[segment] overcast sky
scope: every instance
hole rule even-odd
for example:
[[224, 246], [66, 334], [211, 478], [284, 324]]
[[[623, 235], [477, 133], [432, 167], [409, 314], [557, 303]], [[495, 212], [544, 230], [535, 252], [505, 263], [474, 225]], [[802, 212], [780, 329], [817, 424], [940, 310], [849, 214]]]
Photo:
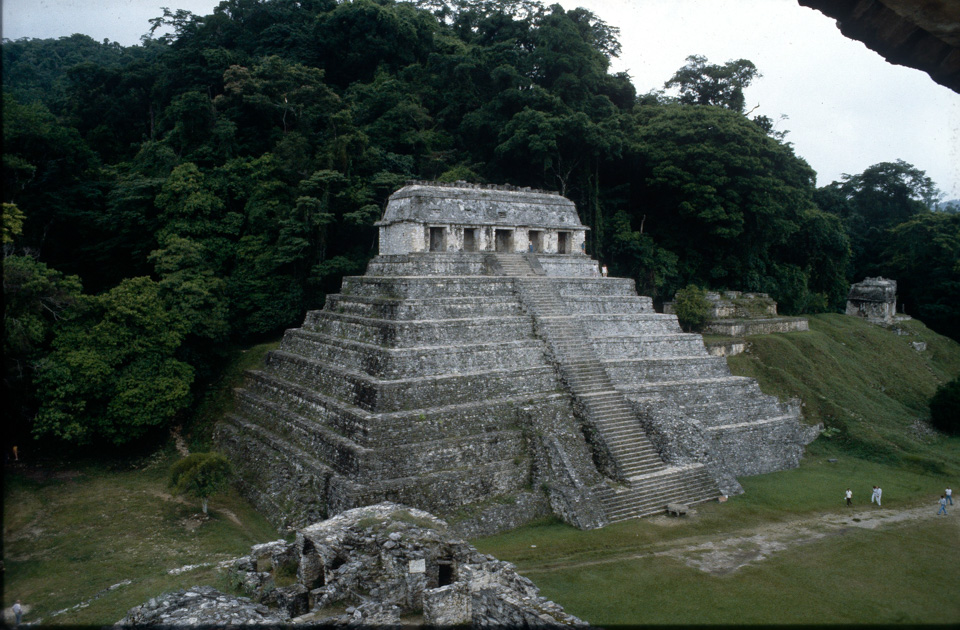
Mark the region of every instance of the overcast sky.
[[[699, 54], [718, 64], [741, 58], [752, 60], [763, 75], [746, 92], [747, 108], [776, 120], [785, 115], [776, 129], [790, 131], [786, 138], [817, 172], [819, 186], [840, 179], [842, 173], [856, 174], [873, 164], [901, 159], [925, 171], [943, 191], [947, 199], [960, 199], [960, 96], [932, 81], [924, 72], [890, 64], [860, 43], [843, 37], [831, 19], [792, 0], [558, 0], [565, 8], [585, 7], [621, 31], [622, 55], [614, 62], [613, 71], [628, 71], [639, 94], [660, 89], [690, 54]], [[149, 28], [148, 19], [162, 15], [162, 6], [187, 9], [201, 16], [211, 13], [220, 0], [2, 0], [2, 36], [11, 39], [26, 37], [51, 38], [81, 32], [99, 41], [106, 39], [133, 46]]]

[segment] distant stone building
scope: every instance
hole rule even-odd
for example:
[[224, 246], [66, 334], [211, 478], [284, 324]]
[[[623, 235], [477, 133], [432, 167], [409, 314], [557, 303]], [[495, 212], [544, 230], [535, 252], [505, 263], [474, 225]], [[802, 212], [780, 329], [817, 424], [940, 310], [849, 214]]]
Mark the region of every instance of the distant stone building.
[[896, 316], [896, 295], [897, 285], [895, 280], [877, 277], [875, 278], [867, 278], [862, 282], [851, 285], [848, 295], [846, 314], [863, 318], [872, 323], [882, 325], [890, 325], [894, 323]]
[[[716, 292], [708, 291], [705, 296], [710, 305], [709, 320], [702, 331], [707, 334], [737, 337], [749, 335], [794, 332], [809, 331], [809, 321], [802, 317], [789, 317], [778, 315], [776, 302], [767, 293], [731, 291]], [[664, 313], [675, 313], [672, 302], [664, 303]], [[727, 350], [722, 350], [723, 355], [738, 354]], [[729, 344], [717, 344], [719, 348], [729, 347]], [[709, 349], [713, 353], [713, 343]]]
[[501, 531], [552, 512], [577, 527], [591, 528], [627, 518], [662, 512], [667, 503], [694, 503], [741, 491], [735, 477], [793, 468], [818, 430], [800, 423], [799, 405], [763, 395], [753, 379], [731, 376], [724, 359], [707, 355], [700, 336], [681, 332], [675, 316], [655, 313], [650, 298], [637, 296], [631, 279], [604, 277], [583, 248], [585, 230], [572, 202], [554, 193], [514, 188], [415, 182], [392, 194], [380, 223], [380, 251], [362, 276], [344, 278], [340, 295], [329, 295], [323, 311], [309, 312], [301, 328], [289, 330], [262, 369], [250, 372], [236, 399], [235, 413], [219, 425], [215, 439], [236, 465], [242, 491], [277, 525], [301, 525], [360, 506], [389, 500], [437, 513], [465, 536]]

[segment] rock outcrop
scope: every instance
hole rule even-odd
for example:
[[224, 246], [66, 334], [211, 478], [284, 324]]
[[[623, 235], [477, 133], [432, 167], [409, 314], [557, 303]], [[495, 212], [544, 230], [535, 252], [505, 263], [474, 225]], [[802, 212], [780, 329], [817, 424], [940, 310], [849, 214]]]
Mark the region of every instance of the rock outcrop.
[[159, 626], [168, 627], [187, 627], [194, 626], [215, 627], [254, 626], [262, 628], [279, 627], [285, 622], [282, 616], [265, 605], [257, 603], [246, 597], [238, 597], [222, 593], [210, 586], [197, 586], [152, 598], [144, 604], [131, 609], [128, 614], [116, 625], [126, 627]]

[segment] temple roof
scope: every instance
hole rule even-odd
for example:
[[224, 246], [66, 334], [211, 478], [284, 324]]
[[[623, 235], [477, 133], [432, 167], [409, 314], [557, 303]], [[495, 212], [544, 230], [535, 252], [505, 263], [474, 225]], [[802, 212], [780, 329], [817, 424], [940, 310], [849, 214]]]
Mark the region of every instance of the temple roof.
[[445, 184], [433, 182], [412, 182], [390, 196], [383, 218], [376, 224], [382, 226], [404, 221], [433, 224], [448, 224], [514, 226], [551, 229], [585, 229], [579, 219], [574, 202], [554, 192], [508, 186], [487, 186], [463, 183]]

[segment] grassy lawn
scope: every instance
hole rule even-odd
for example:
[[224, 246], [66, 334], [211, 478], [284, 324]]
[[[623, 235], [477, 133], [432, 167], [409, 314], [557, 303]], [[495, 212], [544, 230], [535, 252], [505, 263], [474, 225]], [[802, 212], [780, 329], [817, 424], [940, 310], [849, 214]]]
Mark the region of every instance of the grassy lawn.
[[[936, 518], [936, 498], [950, 481], [945, 477], [903, 471], [895, 467], [841, 456], [833, 464], [833, 452], [808, 456], [799, 469], [741, 480], [747, 492], [724, 503], [699, 505], [694, 519], [642, 519], [615, 524], [600, 530], [582, 532], [552, 520], [474, 542], [480, 550], [512, 562], [541, 588], [543, 595], [564, 606], [567, 611], [597, 625], [676, 624], [820, 624], [955, 623], [960, 621], [960, 565], [952, 556], [960, 534], [960, 511]], [[811, 542], [793, 546], [728, 574], [711, 574], [662, 553], [679, 545], [692, 545], [750, 533], [751, 529], [797, 519], [814, 521], [823, 514], [844, 514], [842, 495], [848, 485], [854, 490], [856, 508], [868, 508], [870, 491], [875, 482], [882, 486], [885, 513], [927, 506], [932, 518], [868, 529], [846, 528]], [[955, 458], [960, 457], [960, 439], [943, 439], [943, 448]]]
[[888, 530], [860, 530], [789, 549], [762, 562], [727, 575], [710, 575], [671, 558], [650, 556], [564, 570], [523, 571], [540, 586], [543, 595], [563, 605], [567, 611], [595, 624], [825, 624], [956, 623], [960, 620], [960, 603], [957, 598], [960, 569], [947, 550], [955, 544], [959, 531], [957, 518], [941, 519]]
[[[914, 319], [900, 323], [902, 335], [842, 314], [810, 316], [810, 332], [750, 336], [748, 353], [727, 358], [733, 374], [756, 378], [764, 392], [784, 398], [797, 397], [802, 398], [804, 417], [812, 424], [821, 422], [835, 433], [831, 440], [848, 455], [920, 470], [960, 475], [956, 460], [949, 470], [935, 439], [917, 430], [916, 421], [928, 415], [928, 403], [939, 385], [960, 374], [960, 344], [934, 333]], [[920, 353], [912, 346], [913, 342], [926, 342], [927, 349]]]
[[[180, 502], [167, 494], [166, 473], [174, 457], [162, 453], [136, 470], [116, 471], [95, 463], [41, 474], [26, 468], [7, 468], [4, 487], [4, 520], [5, 606], [18, 598], [31, 608], [25, 620], [33, 622], [41, 618], [45, 624], [102, 624], [118, 622], [130, 608], [162, 592], [218, 580], [212, 567], [172, 576], [167, 571], [187, 565], [214, 562], [246, 554], [251, 545], [279, 538], [277, 531], [232, 491], [212, 498], [209, 520], [202, 520], [198, 502]], [[54, 616], [55, 612], [89, 601], [88, 606]], [[129, 579], [131, 583], [106, 590]]]

